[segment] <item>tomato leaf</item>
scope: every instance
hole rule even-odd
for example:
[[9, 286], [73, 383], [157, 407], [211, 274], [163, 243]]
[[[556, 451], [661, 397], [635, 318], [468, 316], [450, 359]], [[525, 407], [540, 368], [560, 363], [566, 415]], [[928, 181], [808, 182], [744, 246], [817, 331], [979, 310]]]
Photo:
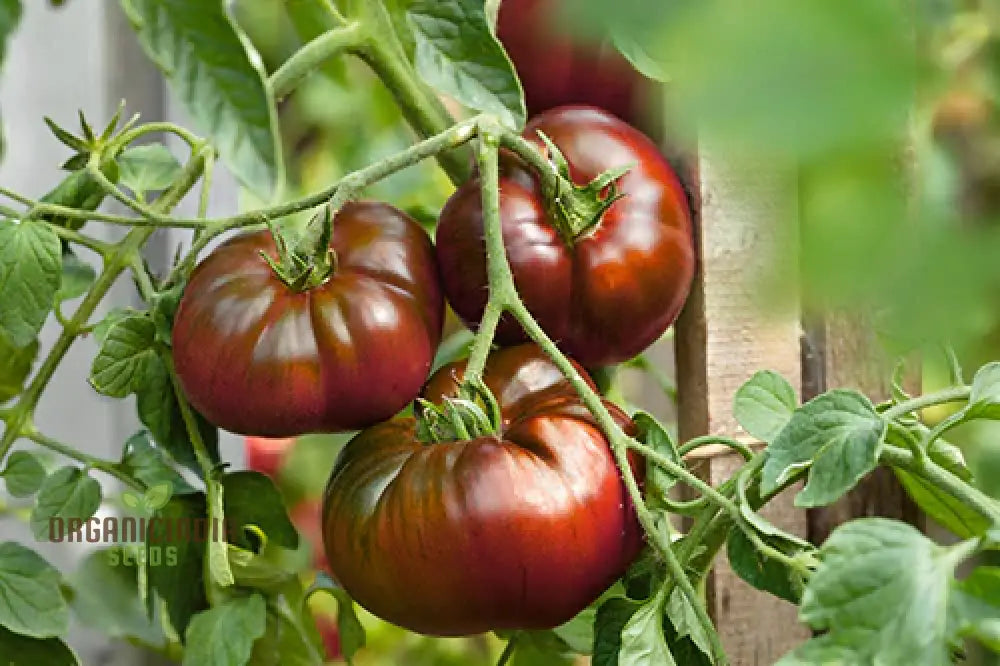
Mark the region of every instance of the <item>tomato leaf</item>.
[[612, 597], [598, 607], [595, 622], [595, 633], [593, 655], [593, 666], [617, 666], [619, 652], [622, 641], [621, 631], [642, 604], [622, 597]]
[[120, 171], [119, 182], [138, 194], [163, 190], [169, 187], [182, 169], [180, 163], [163, 144], [156, 143], [132, 147], [121, 153], [117, 160]]
[[113, 325], [126, 318], [131, 316], [135, 316], [141, 314], [137, 311], [129, 308], [112, 308], [102, 319], [93, 326], [93, 333], [96, 340], [102, 344], [106, 341], [108, 333]]
[[730, 530], [727, 542], [727, 554], [731, 567], [740, 578], [756, 588], [798, 605], [803, 589], [803, 581], [785, 566], [778, 561], [768, 558], [759, 552], [741, 529], [735, 527]]
[[9, 220], [0, 220], [0, 302], [3, 306], [0, 310], [0, 333], [6, 336], [11, 344], [17, 348], [28, 346], [33, 343], [51, 309], [61, 278], [61, 244], [57, 235], [42, 223], [31, 220], [17, 222]]
[[366, 645], [366, 632], [357, 617], [354, 602], [345, 590], [341, 588], [336, 588], [330, 591], [336, 599], [338, 604], [337, 623], [341, 641], [341, 648], [345, 657], [350, 663], [357, 651]]
[[[253, 471], [238, 471], [224, 475], [221, 480], [223, 487], [224, 511], [229, 524], [238, 528], [250, 525], [255, 525], [262, 529], [271, 543], [290, 549], [297, 549], [299, 540], [298, 534], [287, 513], [280, 493], [270, 478], [263, 474]], [[253, 545], [247, 535], [239, 531], [230, 537], [233, 543], [243, 548], [253, 550]]]
[[25, 451], [18, 451], [9, 455], [6, 466], [0, 474], [4, 479], [8, 493], [15, 497], [29, 497], [39, 490], [46, 477], [46, 470], [33, 454]]
[[830, 638], [820, 646], [849, 646], [857, 658], [848, 663], [871, 663], [876, 655], [881, 663], [936, 666], [948, 662], [950, 636], [947, 619], [950, 587], [957, 562], [952, 551], [937, 545], [910, 525], [882, 518], [866, 518], [850, 522], [837, 528], [820, 549], [821, 565], [808, 582], [802, 598], [800, 617], [816, 630], [829, 632]]
[[6, 54], [6, 46], [9, 39], [16, 30], [22, 15], [22, 6], [20, 0], [0, 0], [0, 66], [4, 62]]
[[875, 468], [885, 438], [887, 423], [876, 411], [869, 399], [854, 391], [838, 389], [822, 394], [795, 410], [787, 425], [768, 447], [768, 457], [763, 468], [761, 490], [765, 493], [774, 492], [793, 472], [809, 466], [810, 472], [806, 486], [795, 498], [796, 507], [815, 507], [830, 504], [848, 491], [862, 478]]
[[[201, 475], [202, 471], [197, 461], [183, 418], [173, 385], [162, 362], [158, 359], [148, 366], [145, 381], [137, 391], [137, 409], [140, 420], [149, 430], [155, 442], [169, 453], [176, 462]], [[218, 441], [218, 430], [198, 413], [194, 412], [202, 439], [213, 462], [219, 462]]]
[[137, 565], [134, 558], [126, 560], [122, 548], [114, 547], [93, 551], [83, 560], [68, 581], [73, 592], [70, 606], [80, 622], [113, 637], [120, 638], [135, 637], [150, 645], [163, 646], [166, 640], [158, 619], [148, 619], [139, 594]]
[[310, 644], [312, 638], [304, 636], [285, 618], [268, 607], [266, 618], [266, 627], [263, 636], [254, 643], [253, 650], [248, 666], [271, 666], [278, 663], [284, 666], [316, 666], [316, 647]]
[[0, 627], [0, 652], [3, 656], [6, 666], [79, 666], [79, 660], [70, 648], [59, 638], [48, 638], [40, 639], [17, 634]]
[[25, 381], [30, 373], [39, 348], [38, 340], [34, 339], [26, 346], [18, 348], [14, 347], [2, 333], [0, 333], [0, 404], [9, 400], [21, 392]]
[[56, 303], [82, 297], [87, 291], [96, 278], [96, 272], [90, 264], [81, 260], [71, 251], [67, 250], [63, 252], [60, 284], [55, 296]]
[[60, 590], [60, 573], [34, 551], [14, 542], [0, 543], [0, 625], [18, 634], [38, 638], [42, 638], [64, 634], [68, 625], [68, 608]]
[[184, 636], [192, 616], [208, 607], [208, 602], [205, 595], [203, 559], [206, 545], [204, 540], [191, 538], [183, 539], [177, 538], [177, 525], [189, 524], [196, 520], [204, 520], [206, 515], [206, 503], [204, 493], [193, 493], [187, 495], [175, 496], [163, 507], [155, 512], [154, 518], [159, 519], [150, 521], [146, 537], [146, 556], [149, 584], [166, 603], [167, 611], [171, 624], [180, 635]]
[[519, 129], [524, 125], [526, 114], [521, 86], [510, 59], [491, 31], [482, 0], [412, 0], [408, 12], [408, 20], [413, 33], [415, 46], [414, 59], [416, 68], [425, 81], [438, 90], [470, 108], [495, 115], [504, 123], [514, 129]]
[[264, 634], [266, 625], [266, 605], [263, 597], [257, 593], [247, 597], [235, 598], [195, 615], [186, 629], [186, 646], [182, 666], [243, 666], [249, 661], [254, 642]]
[[959, 537], [964, 539], [983, 535], [990, 525], [990, 521], [962, 502], [933, 484], [905, 470], [893, 468], [898, 480], [912, 500], [933, 520]]
[[699, 620], [694, 608], [679, 588], [675, 587], [668, 600], [666, 608], [666, 616], [673, 628], [678, 640], [688, 637], [703, 654], [708, 656], [712, 654], [710, 640]]
[[965, 579], [956, 583], [953, 590], [951, 608], [954, 614], [953, 623], [960, 635], [971, 636], [995, 652], [1000, 652], [1000, 567], [981, 566], [977, 568]]
[[69, 523], [71, 519], [87, 520], [95, 514], [100, 505], [102, 497], [100, 484], [81, 469], [71, 466], [65, 466], [54, 472], [46, 478], [40, 487], [30, 519], [31, 528], [35, 538], [41, 541], [48, 540], [52, 535], [69, 533]]
[[126, 317], [112, 324], [91, 366], [90, 384], [100, 393], [114, 397], [122, 398], [143, 388], [146, 384], [152, 368], [160, 363], [155, 345], [156, 326], [148, 316], [136, 315]]
[[162, 71], [196, 123], [211, 135], [223, 159], [241, 183], [265, 200], [271, 200], [279, 190], [282, 177], [282, 164], [274, 104], [268, 93], [259, 55], [248, 52], [249, 45], [226, 12], [225, 3], [200, 0], [121, 0], [121, 4], [138, 34], [144, 49]]
[[659, 595], [640, 606], [627, 621], [621, 631], [621, 644], [618, 653], [618, 666], [651, 666], [655, 665], [670, 666], [676, 663], [667, 646], [664, 634], [663, 615]]
[[618, 51], [633, 67], [637, 71], [644, 76], [652, 80], [663, 83], [669, 82], [670, 77], [668, 73], [666, 64], [658, 59], [653, 57], [635, 37], [620, 30], [612, 30], [612, 43]]
[[119, 466], [125, 473], [149, 486], [165, 483], [170, 483], [171, 495], [186, 494], [196, 491], [171, 465], [167, 453], [153, 442], [146, 431], [140, 431], [128, 439], [125, 443], [121, 460]]
[[1000, 420], [1000, 362], [991, 362], [981, 367], [976, 373], [973, 380], [968, 404], [964, 411], [965, 420], [978, 419]]
[[759, 371], [740, 387], [734, 395], [733, 412], [734, 416], [747, 433], [765, 442], [772, 442], [789, 421], [796, 408], [798, 402], [793, 387], [778, 373], [771, 371]]
[[[684, 465], [675, 443], [667, 431], [652, 415], [641, 411], [634, 414], [633, 421], [637, 430], [637, 439], [641, 442], [663, 455], [680, 466]], [[677, 479], [666, 472], [652, 460], [646, 460], [646, 482], [647, 496], [653, 508], [662, 508], [662, 500], [676, 483]]]

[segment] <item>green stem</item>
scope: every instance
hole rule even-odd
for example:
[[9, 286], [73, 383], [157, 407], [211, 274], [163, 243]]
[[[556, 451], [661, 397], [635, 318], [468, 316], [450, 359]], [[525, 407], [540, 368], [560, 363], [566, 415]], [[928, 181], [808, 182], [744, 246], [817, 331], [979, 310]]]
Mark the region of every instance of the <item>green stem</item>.
[[931, 406], [953, 402], [967, 400], [971, 390], [969, 386], [952, 387], [906, 400], [890, 408], [883, 413], [884, 418], [891, 421], [902, 416]]
[[72, 243], [86, 247], [104, 258], [112, 253], [114, 246], [86, 235], [46, 221], [47, 226], [62, 239]]
[[[359, 12], [363, 15], [355, 17], [365, 26], [366, 34], [364, 40], [356, 51], [390, 90], [408, 122], [420, 136], [429, 137], [445, 132], [455, 121], [434, 92], [421, 79], [408, 59], [390, 18], [381, 2], [366, 2], [358, 3]], [[470, 160], [467, 152], [450, 150], [437, 155], [438, 161], [456, 186], [465, 182], [470, 176]]]
[[890, 445], [885, 445], [879, 459], [885, 463], [908, 471], [933, 484], [969, 506], [995, 524], [1000, 525], [1000, 503], [964, 481], [928, 458], [920, 462], [913, 453], [902, 448]]
[[518, 634], [514, 633], [510, 638], [504, 648], [497, 662], [497, 666], [506, 666], [513, 655], [516, 648]]
[[[134, 228], [127, 234], [106, 259], [102, 271], [90, 288], [66, 327], [62, 331], [36, 373], [8, 415], [7, 422], [0, 443], [0, 461], [4, 458], [26, 424], [30, 423], [39, 399], [61, 361], [81, 331], [85, 331], [90, 318], [120, 274], [126, 269], [130, 257], [136, 254], [156, 228]], [[200, 175], [203, 164], [203, 157], [200, 151], [193, 155], [172, 186], [163, 193], [153, 208], [158, 214], [171, 210], [194, 184]]]
[[135, 490], [145, 491], [145, 485], [121, 471], [116, 463], [89, 455], [79, 451], [40, 432], [33, 425], [22, 429], [21, 436], [25, 437], [42, 446], [81, 463], [90, 468], [96, 469], [112, 476]]
[[225, 232], [254, 224], [265, 224], [268, 220], [280, 218], [327, 203], [343, 188], [355, 194], [370, 185], [392, 174], [448, 149], [464, 144], [476, 136], [479, 117], [458, 123], [440, 134], [425, 140], [367, 167], [351, 173], [321, 191], [299, 200], [224, 218], [190, 221], [199, 226], [204, 226], [204, 232], [200, 234], [183, 260], [174, 267], [166, 281], [167, 286], [174, 284], [191, 270], [199, 252], [215, 238]]
[[[669, 573], [690, 603], [712, 645], [712, 650], [718, 664], [729, 664], [719, 637], [696, 590], [688, 578], [669, 541], [657, 527], [654, 517], [644, 502], [642, 494], [631, 468], [627, 451], [632, 440], [623, 432], [602, 402], [601, 398], [581, 376], [573, 364], [557, 347], [537, 323], [518, 297], [506, 255], [498, 216], [489, 219], [484, 216], [484, 233], [490, 272], [494, 274], [500, 294], [490, 293], [490, 299], [500, 298], [531, 339], [538, 344], [574, 387], [584, 403], [608, 437], [613, 454], [641, 525], [664, 559]], [[483, 133], [487, 139], [480, 142], [480, 175], [484, 187], [499, 192], [498, 168], [487, 165], [498, 161], [498, 145], [484, 125]]]
[[749, 460], [753, 458], [754, 454], [751, 448], [747, 445], [732, 438], [719, 435], [705, 435], [693, 438], [684, 443], [678, 450], [679, 455], [684, 456], [701, 447], [715, 444], [725, 446], [740, 454], [745, 460]]
[[144, 124], [122, 133], [103, 152], [108, 155], [115, 155], [130, 143], [145, 135], [155, 133], [164, 133], [174, 134], [182, 140], [193, 150], [204, 143], [204, 141], [183, 127], [169, 122], [153, 122]]
[[326, 61], [347, 50], [357, 48], [361, 44], [363, 36], [360, 22], [355, 22], [326, 31], [303, 46], [273, 73], [268, 81], [275, 99], [281, 99], [294, 90], [306, 78]]

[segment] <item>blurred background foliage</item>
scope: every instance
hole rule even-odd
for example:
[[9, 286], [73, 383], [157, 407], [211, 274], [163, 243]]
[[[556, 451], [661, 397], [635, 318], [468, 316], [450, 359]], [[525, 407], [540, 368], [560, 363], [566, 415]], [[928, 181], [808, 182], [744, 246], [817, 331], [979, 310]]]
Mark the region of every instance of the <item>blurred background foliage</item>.
[[[922, 349], [925, 388], [931, 390], [949, 381], [938, 345], [950, 341], [968, 371], [998, 357], [1000, 328], [1000, 0], [616, 0], [613, 12], [605, 0], [504, 0], [499, 31], [520, 70], [531, 112], [564, 102], [594, 102], [611, 109], [664, 140], [668, 155], [682, 162], [696, 142], [717, 159], [742, 164], [751, 174], [762, 165], [788, 173], [787, 202], [774, 208], [796, 215], [774, 219], [774, 231], [797, 245], [773, 260], [774, 274], [758, 286], [762, 307], [779, 308], [800, 296], [808, 310], [862, 310], [874, 315], [887, 348], [895, 355]], [[414, 138], [389, 94], [359, 61], [341, 58], [325, 67], [279, 106], [289, 171], [290, 197], [316, 190], [349, 171], [408, 145]], [[446, 640], [417, 637], [365, 616], [370, 647], [358, 655], [357, 664], [488, 664], [502, 645], [492, 637]], [[318, 27], [310, 25], [296, 0], [237, 0], [234, 13], [272, 71]], [[367, 193], [406, 209], [422, 220], [431, 223], [452, 188], [436, 164], [427, 161], [380, 184]], [[283, 465], [280, 477], [287, 493], [301, 503], [315, 502], [337, 449], [327, 439], [303, 438]], [[1000, 497], [1000, 432], [978, 423], [954, 431], [984, 489]], [[639, 76], [612, 49], [612, 37], [636, 58], [668, 82], [661, 86]], [[554, 663], [520, 650], [514, 664]], [[801, 275], [798, 284], [779, 281], [791, 267]]]

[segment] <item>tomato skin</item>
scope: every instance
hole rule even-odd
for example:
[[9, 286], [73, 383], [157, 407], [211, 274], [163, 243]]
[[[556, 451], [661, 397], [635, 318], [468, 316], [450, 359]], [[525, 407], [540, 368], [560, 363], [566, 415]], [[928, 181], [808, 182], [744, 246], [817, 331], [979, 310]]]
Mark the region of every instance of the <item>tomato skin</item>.
[[567, 3], [556, 0], [504, 0], [500, 6], [496, 33], [519, 73], [529, 115], [567, 104], [585, 104], [602, 108], [629, 122], [639, 121], [638, 105], [649, 84], [612, 45], [583, 40], [572, 33], [568, 26], [561, 25], [558, 10]]
[[385, 203], [349, 203], [336, 215], [331, 246], [337, 257], [336, 269], [324, 285], [296, 293], [279, 280], [259, 252], [275, 255], [274, 241], [268, 232], [245, 234], [229, 240], [205, 258], [193, 272], [177, 311], [172, 336], [173, 354], [179, 378], [191, 403], [213, 423], [236, 433], [282, 438], [309, 432], [332, 432], [358, 429], [392, 416], [416, 396], [428, 372], [443, 324], [443, 303], [433, 249], [427, 234], [408, 216]]
[[[504, 423], [500, 434], [457, 442], [425, 444], [416, 439], [414, 418], [396, 418], [363, 431], [345, 447], [332, 472], [324, 500], [324, 540], [331, 570], [355, 600], [376, 615], [408, 629], [432, 635], [464, 635], [496, 629], [540, 629], [555, 626], [575, 616], [621, 575], [642, 546], [642, 533], [604, 436], [558, 369], [532, 344], [498, 351], [489, 358], [484, 377], [501, 404]], [[428, 383], [425, 396], [433, 401], [453, 392], [463, 364], [442, 367]], [[609, 404], [617, 420], [628, 426], [628, 416]]]
[[[608, 365], [632, 358], [658, 339], [675, 319], [688, 295], [695, 265], [691, 220], [685, 194], [671, 167], [648, 138], [610, 114], [591, 107], [561, 107], [530, 120], [523, 135], [541, 146], [537, 131], [545, 132], [567, 157], [573, 182], [583, 185], [607, 169], [634, 163], [635, 167], [618, 181], [619, 192], [625, 195], [606, 210], [599, 222], [576, 238], [571, 248], [562, 238], [549, 218], [537, 178], [515, 156], [505, 156], [500, 182], [500, 210], [502, 231], [516, 286], [525, 305], [560, 348], [588, 367]], [[477, 326], [487, 302], [486, 267], [479, 180], [474, 178], [454, 192], [442, 212], [437, 230], [437, 253], [446, 295], [455, 312], [471, 327]], [[514, 344], [527, 338], [516, 323], [505, 318], [496, 333], [499, 344]]]

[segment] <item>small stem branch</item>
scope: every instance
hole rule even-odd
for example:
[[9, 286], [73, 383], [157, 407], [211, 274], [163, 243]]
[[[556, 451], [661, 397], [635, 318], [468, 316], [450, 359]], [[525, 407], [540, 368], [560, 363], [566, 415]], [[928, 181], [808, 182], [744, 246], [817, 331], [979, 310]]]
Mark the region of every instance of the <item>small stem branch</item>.
[[754, 454], [751, 448], [747, 445], [732, 438], [719, 435], [704, 435], [689, 440], [679, 447], [678, 451], [679, 455], [684, 456], [701, 447], [715, 444], [725, 446], [740, 454], [745, 460], [749, 460], [753, 458]]
[[324, 62], [347, 50], [358, 47], [362, 41], [363, 35], [360, 21], [351, 23], [325, 32], [304, 45], [273, 73], [269, 80], [269, 84], [276, 99], [283, 98], [292, 91]]
[[112, 476], [135, 490], [144, 491], [146, 486], [122, 471], [114, 462], [94, 457], [79, 451], [72, 447], [42, 433], [33, 427], [21, 430], [23, 436], [42, 446], [81, 463], [88, 467], [99, 470]]
[[108, 155], [115, 155], [132, 142], [145, 135], [155, 133], [174, 134], [187, 144], [193, 151], [205, 142], [187, 129], [173, 123], [165, 122], [152, 122], [143, 124], [121, 134], [105, 151]]
[[916, 397], [902, 402], [886, 410], [883, 415], [886, 420], [893, 420], [909, 413], [917, 411], [930, 406], [952, 402], [968, 400], [971, 388], [965, 385], [960, 387], [953, 387]]
[[508, 641], [497, 662], [497, 666], [506, 666], [513, 655], [516, 648], [518, 634], [514, 633]]
[[880, 460], [890, 465], [904, 469], [930, 482], [966, 504], [995, 524], [1000, 524], [1000, 503], [964, 481], [928, 458], [920, 462], [912, 452], [892, 445], [886, 445], [881, 452]]
[[88, 248], [104, 258], [110, 255], [113, 250], [113, 245], [58, 225], [46, 222], [47, 226], [62, 239], [75, 244]]

